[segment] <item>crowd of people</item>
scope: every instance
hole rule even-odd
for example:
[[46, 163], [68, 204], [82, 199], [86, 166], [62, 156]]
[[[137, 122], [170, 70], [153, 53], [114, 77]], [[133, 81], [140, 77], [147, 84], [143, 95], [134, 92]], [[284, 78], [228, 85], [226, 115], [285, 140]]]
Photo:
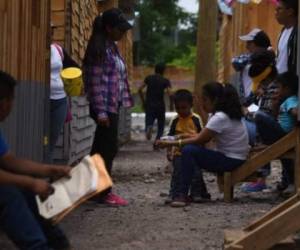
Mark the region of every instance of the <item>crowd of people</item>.
[[[270, 145], [294, 129], [297, 121], [298, 107], [298, 78], [296, 74], [297, 52], [298, 0], [279, 0], [275, 15], [277, 20], [283, 27], [275, 53], [267, 34], [262, 29], [254, 29], [248, 34], [239, 38], [246, 43], [248, 53], [233, 59], [232, 64], [240, 76], [237, 90], [232, 84], [225, 84], [213, 81], [206, 83], [202, 88], [199, 100], [195, 101], [191, 92], [185, 89], [178, 90], [172, 95], [170, 81], [163, 76], [165, 68], [164, 64], [158, 64], [155, 69], [155, 74], [146, 78], [139, 91], [146, 111], [146, 137], [150, 139], [155, 118], [158, 120], [158, 131], [154, 143], [154, 148], [167, 148], [167, 158], [172, 162], [173, 168], [169, 194], [166, 203], [174, 207], [186, 206], [191, 202], [202, 202], [211, 198], [203, 178], [203, 170], [218, 173], [234, 170], [242, 165], [247, 159], [250, 147], [260, 143]], [[92, 147], [91, 154], [99, 153], [103, 157], [107, 170], [111, 174], [114, 159], [118, 150], [118, 116], [120, 107], [131, 107], [133, 102], [128, 83], [126, 65], [118, 50], [115, 42], [121, 40], [128, 30], [132, 28], [119, 9], [106, 10], [102, 15], [95, 18], [82, 67], [86, 95], [90, 104], [90, 115], [97, 125]], [[28, 160], [19, 159], [12, 154], [0, 133], [0, 223], [1, 227], [18, 248], [31, 250], [70, 249], [70, 243], [61, 229], [39, 215], [35, 198], [35, 194], [45, 199], [54, 192], [48, 180], [69, 176], [71, 167], [36, 163]], [[68, 105], [59, 73], [69, 57], [59, 45], [51, 44], [51, 114], [55, 123], [51, 125], [51, 150], [49, 154], [49, 162], [56, 141], [67, 115]], [[16, 80], [7, 73], [0, 71], [0, 122], [4, 121], [12, 109]], [[277, 187], [278, 192], [293, 187], [293, 161], [285, 158], [282, 162], [282, 178]], [[175, 106], [177, 114], [172, 123], [167, 137], [163, 137], [165, 118], [165, 110], [164, 95], [166, 91]], [[270, 172], [270, 166], [262, 166], [258, 180], [243, 186], [243, 190], [247, 192], [261, 191], [266, 188], [266, 179]], [[94, 198], [96, 202], [120, 206], [128, 205], [128, 201], [113, 193], [111, 189]], [[207, 122], [192, 111], [194, 105], [204, 113], [208, 114]], [[142, 92], [146, 87], [147, 94], [145, 99]], [[213, 146], [207, 147], [209, 141], [214, 141]], [[255, 112], [248, 107], [257, 106]], [[69, 63], [74, 63], [70, 58]]]

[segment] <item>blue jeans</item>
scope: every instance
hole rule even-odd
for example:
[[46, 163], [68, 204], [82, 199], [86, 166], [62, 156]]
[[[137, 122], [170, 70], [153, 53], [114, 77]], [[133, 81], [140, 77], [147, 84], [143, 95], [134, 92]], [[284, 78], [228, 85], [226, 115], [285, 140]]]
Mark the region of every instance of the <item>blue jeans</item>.
[[189, 189], [191, 185], [194, 174], [196, 168], [204, 169], [210, 172], [223, 173], [229, 171], [231, 171], [240, 166], [246, 161], [227, 157], [223, 154], [219, 152], [205, 148], [201, 146], [195, 145], [186, 145], [182, 150], [181, 172], [180, 191], [180, 195], [187, 196]]
[[12, 186], [0, 186], [0, 226], [8, 236], [15, 244], [19, 249], [28, 250], [46, 250], [50, 249], [47, 244], [47, 240], [41, 227], [34, 213], [35, 209], [31, 207], [32, 203], [31, 201], [29, 202], [19, 189]]
[[[281, 138], [286, 135], [286, 133], [281, 127], [279, 124], [272, 116], [262, 112], [260, 112], [255, 115], [255, 122], [259, 133], [263, 143], [270, 145], [274, 143]], [[288, 185], [293, 183], [294, 181], [294, 172], [293, 168], [294, 164], [294, 161], [289, 159], [283, 159], [281, 160], [282, 164], [282, 182], [284, 185]]]
[[[173, 168], [173, 169], [170, 186], [169, 196], [173, 198], [177, 196], [179, 191], [180, 184], [180, 180], [181, 172], [180, 174], [181, 168], [181, 156], [175, 156], [172, 162]], [[195, 172], [192, 180], [190, 192], [191, 197], [199, 197], [205, 195], [207, 195], [208, 192], [205, 184], [203, 179], [202, 170], [200, 169], [195, 169]]]
[[165, 109], [163, 108], [157, 108], [159, 109], [147, 110], [146, 108], [145, 126], [146, 131], [147, 133], [148, 129], [153, 127], [155, 120], [157, 120], [157, 132], [156, 139], [158, 139], [163, 136], [165, 125]]
[[67, 99], [67, 97], [64, 98], [56, 100], [50, 100], [50, 128], [49, 149], [49, 153], [47, 161], [52, 162], [53, 160], [53, 152], [58, 139], [60, 134], [62, 130], [66, 119], [68, 106]]
[[[257, 129], [255, 121], [249, 120], [246, 118], [247, 119], [243, 119], [243, 123], [245, 124], [247, 131], [249, 139], [249, 144], [254, 147], [257, 141]], [[266, 165], [260, 168], [257, 172], [260, 177], [265, 177], [269, 176], [271, 172], [271, 168], [270, 164], [266, 164]], [[262, 111], [258, 111], [257, 114], [262, 113]]]

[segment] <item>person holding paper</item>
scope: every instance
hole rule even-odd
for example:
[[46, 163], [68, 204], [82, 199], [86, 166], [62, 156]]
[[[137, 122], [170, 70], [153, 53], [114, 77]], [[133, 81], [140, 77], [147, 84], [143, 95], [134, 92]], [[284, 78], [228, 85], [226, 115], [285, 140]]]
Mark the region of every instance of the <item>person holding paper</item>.
[[[35, 197], [36, 194], [45, 199], [54, 192], [53, 187], [43, 178], [47, 177], [56, 179], [67, 176], [72, 168], [65, 166], [58, 166], [42, 164], [17, 158], [10, 152], [6, 144], [0, 130], [0, 227], [15, 244], [18, 248], [28, 250], [70, 249], [70, 243], [62, 231], [56, 226], [51, 225], [51, 223], [41, 218], [38, 213]], [[15, 79], [5, 72], [0, 71], [0, 122], [4, 121], [12, 109], [14, 97], [14, 90], [16, 83]]]

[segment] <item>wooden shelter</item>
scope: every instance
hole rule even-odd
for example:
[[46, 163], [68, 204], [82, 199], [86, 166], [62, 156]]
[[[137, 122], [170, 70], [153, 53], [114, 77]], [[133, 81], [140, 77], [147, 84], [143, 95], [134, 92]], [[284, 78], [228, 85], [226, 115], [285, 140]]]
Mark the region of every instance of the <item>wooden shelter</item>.
[[[84, 55], [85, 51], [90, 35], [94, 18], [105, 10], [113, 7], [117, 7], [120, 1], [114, 0], [99, 1], [93, 0], [87, 0], [83, 1], [77, 0], [51, 0], [51, 20], [55, 27], [54, 36], [54, 41], [62, 45], [77, 62], [80, 66]], [[71, 107], [73, 118], [71, 123], [65, 125], [64, 131], [57, 145], [54, 155], [56, 160], [67, 160], [71, 163], [89, 153], [93, 137], [95, 125], [89, 116], [89, 106], [86, 97], [74, 97], [71, 101]], [[132, 35], [130, 31], [125, 38], [118, 44], [122, 55], [127, 63], [128, 70], [130, 79], [132, 75]], [[130, 137], [130, 131], [131, 119], [129, 110], [122, 109], [120, 115], [120, 124], [119, 133], [120, 142], [126, 142]], [[127, 12], [130, 6], [123, 3], [123, 6], [127, 6]]]
[[12, 74], [18, 81], [18, 85], [16, 91], [15, 103], [12, 114], [8, 118], [1, 126], [12, 151], [19, 156], [42, 161], [47, 143], [47, 114], [48, 104], [45, 100], [49, 100], [49, 61], [50, 57], [49, 50], [49, 43], [50, 0], [37, 1], [35, 0], [0, 0], [0, 31], [1, 35], [0, 44], [0, 69]]

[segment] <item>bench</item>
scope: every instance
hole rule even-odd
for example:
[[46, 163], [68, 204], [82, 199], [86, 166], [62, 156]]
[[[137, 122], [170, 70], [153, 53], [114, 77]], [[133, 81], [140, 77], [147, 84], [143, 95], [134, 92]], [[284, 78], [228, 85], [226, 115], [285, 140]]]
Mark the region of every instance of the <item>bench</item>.
[[284, 158], [295, 159], [295, 151], [297, 134], [296, 129], [285, 136], [273, 144], [265, 148], [258, 152], [254, 152], [246, 162], [241, 166], [234, 170], [230, 172], [226, 172], [222, 175], [218, 175], [218, 183], [220, 191], [224, 192], [224, 202], [232, 202], [234, 194], [234, 186], [237, 184], [246, 180], [250, 177], [260, 168], [271, 161], [277, 159]]

